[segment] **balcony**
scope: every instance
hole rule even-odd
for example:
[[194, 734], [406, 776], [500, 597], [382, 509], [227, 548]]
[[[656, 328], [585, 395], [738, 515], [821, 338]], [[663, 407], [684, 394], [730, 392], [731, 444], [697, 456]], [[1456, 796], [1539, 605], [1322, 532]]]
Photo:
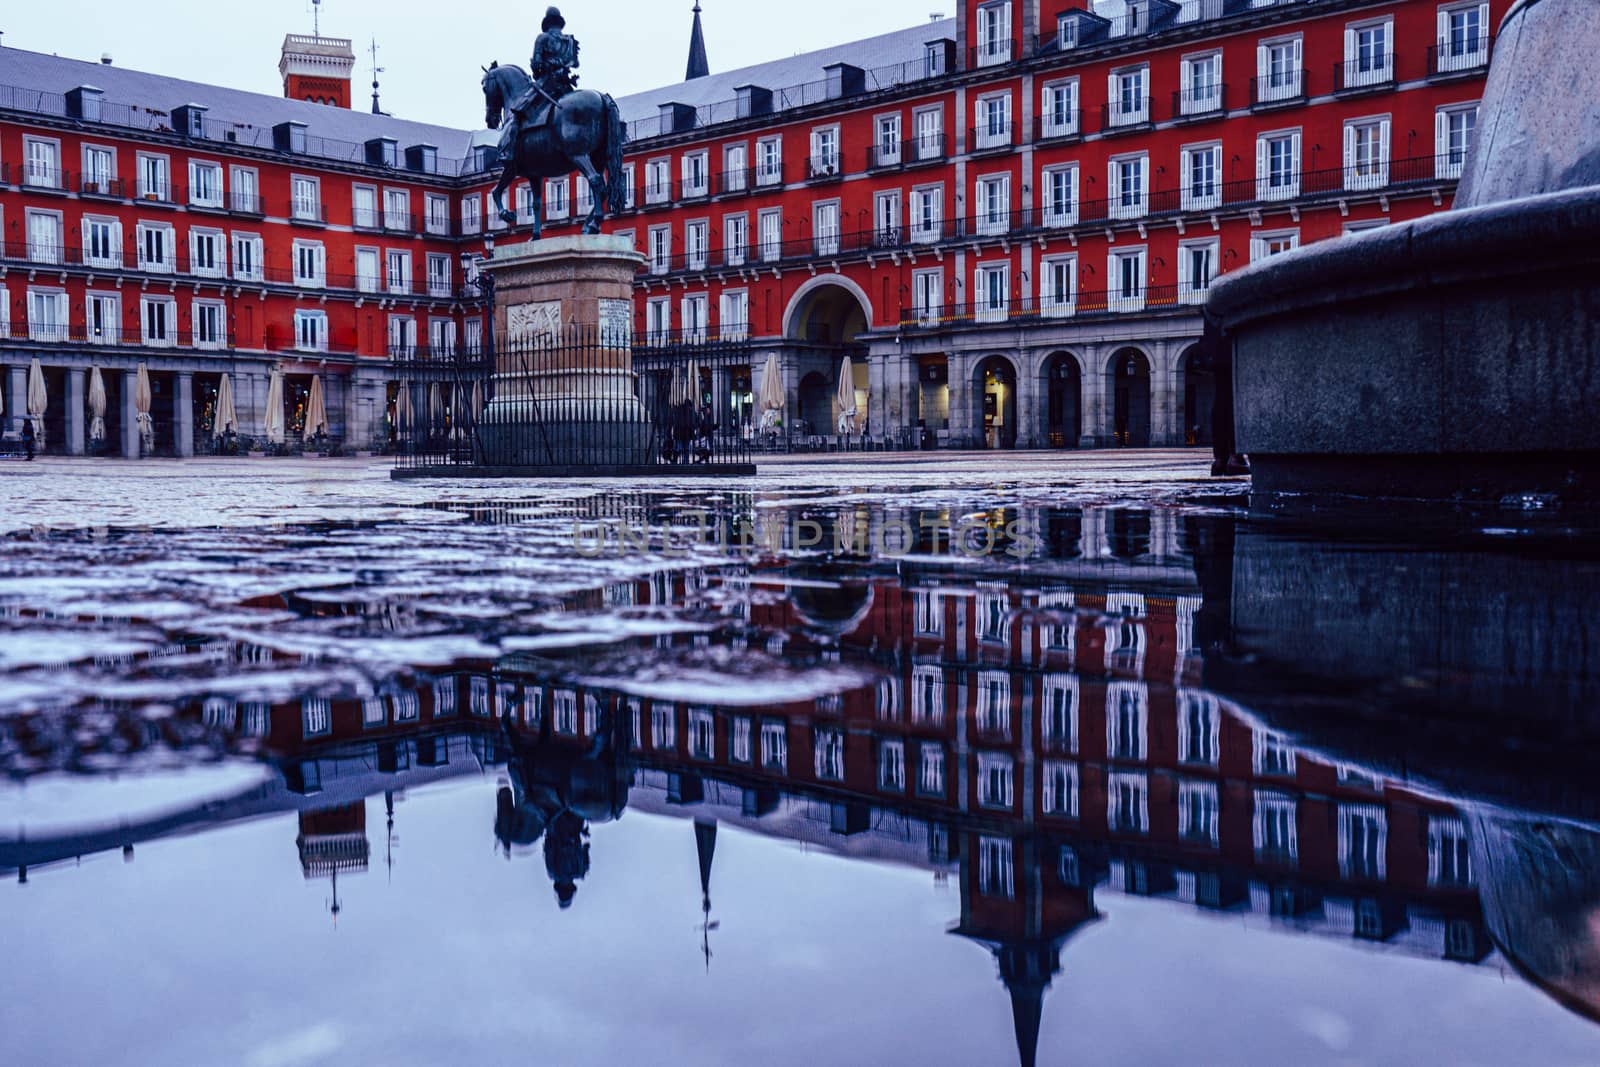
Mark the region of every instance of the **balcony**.
[[1133, 131], [1148, 127], [1152, 120], [1151, 98], [1147, 97], [1126, 97], [1104, 105], [1102, 111], [1103, 132], [1108, 135], [1115, 133]]
[[948, 138], [942, 134], [920, 134], [906, 144], [906, 153], [903, 165], [909, 167], [928, 165], [945, 161], [949, 155]]
[[1035, 119], [1035, 143], [1042, 143], [1064, 141], [1083, 136], [1082, 109], [1056, 109]]
[[906, 308], [901, 311], [900, 327], [906, 330], [935, 330], [953, 327], [995, 325], [1011, 326], [1048, 320], [1088, 318], [1110, 318], [1139, 312], [1177, 310], [1189, 304], [1175, 285], [1145, 287], [1127, 291], [1084, 291], [1039, 299], [1011, 299], [973, 304], [948, 305], [936, 308]]
[[806, 181], [810, 184], [822, 184], [843, 179], [843, 173], [840, 157], [836, 154], [808, 157]]
[[883, 172], [901, 167], [904, 163], [906, 146], [900, 142], [889, 144], [875, 144], [866, 149], [866, 171], [871, 172]]
[[651, 206], [667, 204], [672, 201], [673, 185], [670, 179], [662, 179], [654, 182], [648, 182], [644, 189], [646, 206]]
[[1017, 57], [1018, 51], [1013, 41], [1009, 39], [987, 41], [969, 49], [969, 69], [979, 69], [1009, 64]]
[[68, 172], [57, 167], [40, 165], [29, 161], [22, 173], [22, 187], [29, 191], [56, 193], [67, 193], [70, 185], [70, 176]]
[[291, 200], [290, 215], [291, 221], [299, 224], [317, 226], [326, 226], [328, 221], [326, 209], [318, 202], [302, 200]]
[[265, 216], [265, 208], [264, 201], [260, 196], [246, 193], [233, 192], [229, 194], [229, 210], [234, 214], [254, 218], [261, 218]]
[[755, 173], [755, 183], [758, 188], [782, 187], [786, 182], [786, 171], [783, 162], [767, 163], [757, 165]]
[[1302, 68], [1251, 79], [1251, 107], [1255, 110], [1261, 110], [1302, 105], [1307, 101], [1307, 79]]
[[173, 208], [177, 207], [181, 191], [175, 186], [166, 181], [154, 182], [142, 179], [137, 184], [135, 199], [142, 204]]
[[235, 339], [231, 333], [194, 332], [170, 330], [146, 337], [142, 330], [123, 330], [112, 327], [91, 328], [84, 324], [34, 323], [13, 321], [8, 330], [0, 330], [0, 341], [25, 342], [32, 345], [94, 346], [98, 347], [181, 348], [203, 351], [216, 351], [234, 348]]
[[382, 228], [384, 232], [400, 235], [415, 235], [419, 229], [417, 216], [412, 213], [385, 209], [382, 218]]
[[79, 175], [78, 190], [81, 196], [100, 199], [121, 201], [127, 198], [127, 184], [119, 178], [85, 175]]
[[1395, 71], [1394, 54], [1390, 52], [1376, 58], [1353, 60], [1334, 64], [1334, 92], [1338, 94], [1350, 94], [1381, 91], [1393, 88], [1395, 84]]
[[1009, 122], [990, 122], [969, 130], [969, 153], [1001, 152], [1010, 149], [1014, 144], [1013, 125]]
[[1172, 95], [1172, 119], [1177, 120], [1188, 120], [1197, 121], [1225, 117], [1227, 110], [1227, 87], [1223, 83], [1174, 91]]
[[717, 176], [716, 187], [718, 196], [734, 196], [748, 194], [755, 186], [755, 174], [751, 168], [735, 168], [724, 171]]
[[679, 198], [683, 201], [689, 201], [703, 199], [709, 197], [711, 193], [711, 187], [709, 176], [705, 174], [685, 177], [681, 182]]
[[1478, 75], [1486, 72], [1490, 64], [1493, 46], [1493, 37], [1486, 32], [1480, 32], [1474, 35], [1455, 36], [1448, 40], [1443, 40], [1427, 49], [1427, 74], [1429, 79], [1436, 80]]

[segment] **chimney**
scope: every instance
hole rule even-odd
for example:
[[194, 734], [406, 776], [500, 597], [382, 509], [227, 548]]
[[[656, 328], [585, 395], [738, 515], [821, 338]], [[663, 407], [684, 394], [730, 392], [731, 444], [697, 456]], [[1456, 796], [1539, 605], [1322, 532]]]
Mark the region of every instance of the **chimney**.
[[287, 98], [348, 108], [352, 106], [352, 77], [356, 60], [351, 40], [316, 36], [288, 35], [284, 41], [279, 68], [284, 84], [284, 94]]

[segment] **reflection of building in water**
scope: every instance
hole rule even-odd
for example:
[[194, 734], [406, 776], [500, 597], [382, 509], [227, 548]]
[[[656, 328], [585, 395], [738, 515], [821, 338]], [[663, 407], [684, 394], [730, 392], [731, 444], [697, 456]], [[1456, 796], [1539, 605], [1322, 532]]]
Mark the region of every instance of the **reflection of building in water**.
[[354, 803], [300, 813], [297, 843], [301, 865], [306, 879], [329, 877], [332, 888], [331, 912], [336, 917], [342, 909], [338, 897], [338, 877], [340, 873], [365, 872], [369, 866], [370, 846], [366, 833], [366, 801], [362, 800]]

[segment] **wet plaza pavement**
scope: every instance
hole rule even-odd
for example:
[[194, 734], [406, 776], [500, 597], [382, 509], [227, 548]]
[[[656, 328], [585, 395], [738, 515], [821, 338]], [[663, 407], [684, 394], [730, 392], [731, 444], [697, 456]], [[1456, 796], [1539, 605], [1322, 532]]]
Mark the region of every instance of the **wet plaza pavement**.
[[1591, 771], [1600, 748], [1600, 557], [1588, 523], [1532, 503], [1476, 514], [1251, 509], [1245, 482], [1212, 480], [1192, 452], [1070, 456], [860, 457], [769, 463], [754, 483], [391, 483], [382, 463], [6, 464], [0, 488], [0, 875], [12, 882], [0, 924], [10, 977], [0, 1016], [8, 1062], [296, 1064], [347, 1062], [1123, 1064], [1600, 1064], [1600, 796]]

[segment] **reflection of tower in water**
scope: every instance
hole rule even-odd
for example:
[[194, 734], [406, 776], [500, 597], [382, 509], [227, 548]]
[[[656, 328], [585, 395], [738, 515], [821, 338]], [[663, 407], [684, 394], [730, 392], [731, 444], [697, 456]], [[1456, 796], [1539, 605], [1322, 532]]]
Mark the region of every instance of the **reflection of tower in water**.
[[336, 920], [343, 907], [339, 902], [337, 881], [339, 872], [365, 871], [369, 866], [370, 846], [366, 834], [366, 806], [364, 800], [352, 804], [300, 813], [297, 843], [303, 874], [308, 881], [326, 876], [331, 880], [330, 912]]

